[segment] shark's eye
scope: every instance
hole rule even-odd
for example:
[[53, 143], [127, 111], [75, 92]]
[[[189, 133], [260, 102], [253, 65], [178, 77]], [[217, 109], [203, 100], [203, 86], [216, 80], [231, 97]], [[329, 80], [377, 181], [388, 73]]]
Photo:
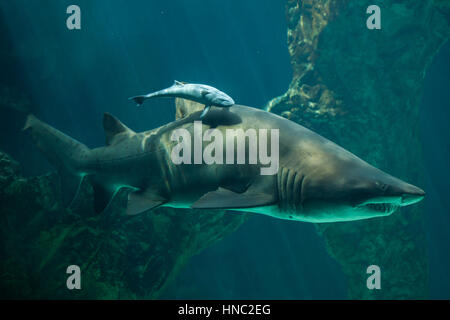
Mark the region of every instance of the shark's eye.
[[376, 184], [376, 185], [380, 190], [385, 191], [386, 191], [386, 190], [388, 187], [388, 185], [384, 183], [378, 181], [374, 183]]

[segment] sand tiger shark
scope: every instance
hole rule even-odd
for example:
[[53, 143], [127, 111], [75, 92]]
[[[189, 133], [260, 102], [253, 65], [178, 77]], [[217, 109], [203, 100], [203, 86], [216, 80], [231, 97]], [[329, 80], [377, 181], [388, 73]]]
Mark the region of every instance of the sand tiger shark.
[[279, 128], [279, 169], [275, 175], [260, 175], [259, 168], [263, 165], [221, 164], [174, 164], [169, 157], [176, 142], [171, 139], [174, 130], [182, 128], [193, 134], [194, 122], [200, 120], [203, 105], [177, 99], [177, 119], [161, 127], [141, 133], [134, 132], [112, 115], [104, 113], [103, 124], [106, 136], [106, 146], [92, 149], [77, 141], [31, 115], [27, 119], [24, 129], [30, 130], [37, 145], [50, 162], [58, 169], [67, 204], [73, 198], [83, 177], [90, 175], [94, 191], [94, 208], [99, 212], [105, 209], [116, 191], [121, 188], [129, 189], [127, 214], [136, 215], [161, 206], [181, 208], [218, 209], [259, 213], [283, 219], [319, 223], [357, 220], [390, 215], [398, 208], [419, 202], [425, 195], [423, 190], [381, 171], [339, 146], [316, 133], [292, 121], [260, 109], [238, 105], [229, 107], [229, 112], [219, 108], [211, 109], [201, 122], [205, 130], [212, 127], [222, 131], [232, 128], [246, 129], [253, 128]]
[[129, 98], [129, 100], [133, 100], [138, 106], [142, 105], [147, 99], [162, 97], [176, 97], [191, 100], [203, 104], [205, 107], [199, 118], [203, 118], [208, 112], [212, 106], [227, 108], [235, 104], [234, 100], [222, 91], [210, 86], [202, 84], [193, 84], [182, 82], [175, 80], [173, 85], [170, 87], [150, 94], [137, 96]]

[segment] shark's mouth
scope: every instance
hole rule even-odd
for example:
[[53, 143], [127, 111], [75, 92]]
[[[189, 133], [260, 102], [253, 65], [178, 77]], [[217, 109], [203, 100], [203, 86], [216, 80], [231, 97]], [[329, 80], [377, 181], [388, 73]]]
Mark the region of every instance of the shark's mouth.
[[397, 210], [399, 207], [413, 204], [422, 200], [424, 196], [422, 195], [404, 194], [400, 196], [386, 197], [379, 197], [370, 199], [359, 204], [357, 207], [368, 209], [372, 211], [376, 211], [377, 212], [386, 214], [390, 214]]
[[402, 197], [380, 197], [376, 198], [373, 198], [357, 205], [357, 207], [367, 209], [365, 210], [375, 211], [387, 215], [392, 213], [397, 210], [400, 206], [404, 205], [402, 201]]
[[397, 210], [399, 207], [399, 205], [391, 203], [367, 203], [362, 206], [363, 207], [365, 207], [371, 210], [371, 211], [375, 211], [386, 214], [390, 214]]

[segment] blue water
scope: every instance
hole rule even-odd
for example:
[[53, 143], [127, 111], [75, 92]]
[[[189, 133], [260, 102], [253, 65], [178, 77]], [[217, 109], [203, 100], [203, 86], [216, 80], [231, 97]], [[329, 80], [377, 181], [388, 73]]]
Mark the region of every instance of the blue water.
[[450, 43], [447, 42], [436, 56], [428, 71], [426, 76], [423, 96], [421, 104], [420, 112], [425, 170], [426, 183], [424, 189], [428, 191], [425, 206], [427, 221], [427, 232], [429, 263], [430, 298], [439, 299], [450, 299], [450, 232], [450, 197], [448, 197], [450, 176], [449, 164], [450, 156], [450, 145], [449, 141], [450, 133]]
[[[82, 11], [82, 31], [68, 31], [65, 25], [66, 9], [73, 1], [41, 1], [16, 0], [0, 1], [5, 35], [9, 37], [20, 60], [20, 66], [11, 71], [11, 80], [26, 88], [33, 112], [39, 117], [91, 147], [104, 145], [104, 135], [101, 122], [103, 112], [111, 112], [137, 132], [162, 125], [174, 119], [173, 99], [159, 100], [157, 109], [150, 105], [138, 109], [126, 99], [131, 96], [167, 87], [175, 80], [210, 84], [228, 93], [240, 104], [262, 107], [267, 101], [285, 92], [293, 75], [286, 43], [286, 21], [283, 2], [270, 0], [247, 1], [237, 0], [182, 0], [172, 1], [76, 0]], [[194, 257], [164, 294], [162, 298], [205, 298], [346, 299], [346, 279], [338, 263], [327, 254], [322, 240], [316, 233], [312, 224], [289, 222], [256, 215], [233, 234]], [[450, 118], [449, 106], [450, 96], [450, 47], [445, 45], [427, 75], [421, 110], [422, 131], [427, 182], [427, 224], [430, 271], [430, 290], [432, 298], [450, 298], [450, 253], [448, 183], [450, 179], [448, 165], [450, 154], [448, 139]], [[2, 149], [10, 153], [23, 164], [25, 174], [46, 173], [50, 168], [39, 154], [30, 155], [27, 151], [31, 144], [28, 138], [19, 133], [14, 140], [9, 138], [13, 131], [11, 121], [3, 117], [1, 122], [5, 135], [0, 139]]]

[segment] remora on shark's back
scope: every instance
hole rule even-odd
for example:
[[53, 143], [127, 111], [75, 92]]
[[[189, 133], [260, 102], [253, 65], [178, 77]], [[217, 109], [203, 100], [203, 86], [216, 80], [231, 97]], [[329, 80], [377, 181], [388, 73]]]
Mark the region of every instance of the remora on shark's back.
[[[203, 124], [205, 130], [214, 125], [218, 130], [235, 129], [279, 128], [279, 169], [276, 175], [264, 176], [259, 174], [261, 164], [253, 165], [226, 164], [176, 165], [171, 161], [170, 154], [175, 142], [171, 140], [172, 133], [179, 128], [187, 130], [193, 138], [194, 123], [201, 115], [201, 105], [182, 103], [178, 100], [178, 119], [162, 127], [146, 132], [136, 133], [109, 114], [105, 114], [103, 122], [108, 146], [91, 149], [32, 116], [28, 117], [25, 128], [29, 128], [38, 146], [60, 173], [68, 200], [73, 197], [82, 178], [86, 175], [92, 176], [96, 210], [101, 213], [119, 188], [126, 187], [130, 189], [127, 213], [131, 215], [138, 214], [160, 206], [183, 208], [218, 208], [260, 213], [284, 219], [313, 222], [325, 222], [348, 221], [389, 215], [399, 207], [409, 205], [422, 200], [425, 194], [421, 189], [398, 179], [370, 165], [356, 156], [321, 136], [294, 122], [265, 111], [244, 106], [232, 106], [230, 112], [225, 112], [220, 109], [211, 109], [204, 119]], [[239, 119], [219, 124], [210, 122], [223, 121], [225, 113]]]
[[156, 92], [129, 98], [129, 100], [133, 100], [139, 106], [143, 104], [148, 99], [159, 97], [171, 97], [187, 99], [203, 104], [205, 107], [200, 117], [201, 119], [206, 115], [212, 105], [213, 106], [227, 108], [235, 104], [233, 99], [223, 92], [213, 87], [207, 85], [186, 83], [175, 80], [173, 85], [170, 87]]

